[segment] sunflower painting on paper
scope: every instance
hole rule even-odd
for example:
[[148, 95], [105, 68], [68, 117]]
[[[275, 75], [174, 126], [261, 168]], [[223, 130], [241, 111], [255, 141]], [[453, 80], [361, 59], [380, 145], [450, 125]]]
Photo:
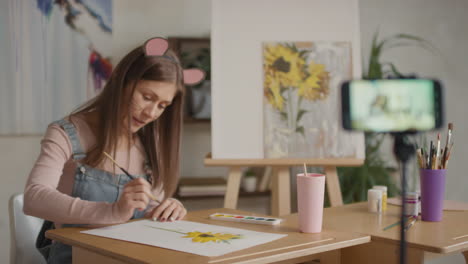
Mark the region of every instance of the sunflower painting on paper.
[[182, 236], [185, 238], [192, 238], [192, 242], [204, 243], [209, 242], [215, 242], [219, 243], [220, 242], [229, 243], [230, 240], [235, 239], [239, 239], [243, 237], [240, 235], [236, 235], [225, 233], [219, 233], [205, 232], [201, 232], [195, 231], [193, 232], [188, 232], [186, 236]]
[[264, 105], [264, 148], [265, 158], [300, 157], [314, 158], [354, 156], [355, 146], [346, 147], [346, 142], [340, 142], [344, 137], [340, 133], [338, 118], [339, 114], [338, 88], [341, 82], [352, 77], [351, 48], [349, 42], [269, 42], [263, 44], [263, 83]]
[[168, 229], [159, 227], [148, 226], [146, 226], [151, 228], [173, 232], [185, 235], [186, 236], [182, 236], [182, 238], [192, 238], [191, 242], [198, 243], [205, 243], [210, 242], [219, 243], [221, 242], [230, 244], [229, 243], [230, 241], [236, 239], [240, 239], [244, 237], [242, 235], [238, 235], [226, 233], [201, 232], [197, 231], [187, 232], [183, 232], [176, 230], [172, 229]]

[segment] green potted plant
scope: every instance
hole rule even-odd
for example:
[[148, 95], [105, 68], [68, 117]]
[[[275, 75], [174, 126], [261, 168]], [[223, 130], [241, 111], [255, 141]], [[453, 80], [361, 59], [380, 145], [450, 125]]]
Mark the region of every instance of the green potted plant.
[[[365, 133], [365, 147], [366, 157], [363, 165], [359, 167], [338, 168], [340, 183], [344, 203], [350, 203], [367, 200], [367, 190], [371, 188], [375, 185], [384, 185], [388, 187], [388, 197], [395, 196], [399, 190], [390, 175], [398, 169], [392, 167], [381, 155], [379, 151], [385, 138], [385, 134], [371, 133]], [[398, 47], [409, 46], [413, 45], [422, 47], [429, 50], [435, 50], [428, 42], [421, 38], [406, 34], [397, 34], [379, 41], [378, 32], [374, 34], [372, 42], [368, 66], [363, 75], [363, 79], [373, 79], [400, 78], [405, 76], [399, 72], [394, 64], [390, 62], [381, 63], [381, 56], [383, 51]]]
[[242, 182], [244, 191], [249, 192], [253, 192], [256, 190], [257, 176], [254, 171], [253, 169], [249, 168], [245, 171], [243, 178], [243, 180]]

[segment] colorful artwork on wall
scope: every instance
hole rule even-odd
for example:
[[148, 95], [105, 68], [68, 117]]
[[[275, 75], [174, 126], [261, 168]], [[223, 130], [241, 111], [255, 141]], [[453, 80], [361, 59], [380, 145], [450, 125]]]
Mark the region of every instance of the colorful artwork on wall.
[[8, 120], [0, 124], [0, 134], [42, 134], [49, 123], [62, 117], [69, 113], [82, 103], [98, 94], [104, 86], [112, 70], [112, 0], [8, 0], [8, 7], [9, 22], [7, 26], [10, 33], [10, 40], [9, 51], [12, 55], [10, 64], [13, 69], [11, 90], [8, 97], [0, 98], [1, 109], [9, 109]]
[[112, 0], [73, 0], [75, 1], [65, 0], [56, 1], [50, 0], [37, 0], [37, 6], [44, 16], [50, 17], [55, 6], [64, 18], [64, 22], [70, 29], [85, 38], [88, 42], [88, 52], [87, 97], [89, 98], [93, 97], [100, 92], [108, 79], [112, 71], [112, 65], [109, 58], [110, 54], [112, 27]]

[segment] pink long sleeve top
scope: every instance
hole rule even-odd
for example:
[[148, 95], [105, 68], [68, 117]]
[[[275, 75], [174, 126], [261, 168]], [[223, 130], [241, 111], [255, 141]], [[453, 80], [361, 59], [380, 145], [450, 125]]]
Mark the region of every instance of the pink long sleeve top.
[[[128, 219], [120, 219], [115, 203], [87, 201], [71, 196], [77, 164], [73, 159], [71, 142], [65, 131], [57, 124], [53, 124], [48, 127], [44, 137], [41, 142], [41, 152], [33, 167], [26, 184], [24, 194], [24, 213], [54, 222], [58, 226], [66, 223], [81, 224], [107, 224], [122, 223]], [[130, 152], [124, 151], [117, 152], [114, 158], [121, 166], [126, 168], [131, 174], [145, 174], [145, 156], [141, 142], [137, 141], [135, 145], [131, 147]], [[96, 138], [88, 125], [82, 118], [76, 117], [73, 121], [83, 150], [86, 152], [95, 144]], [[107, 159], [99, 169], [114, 172], [114, 165]], [[159, 189], [151, 191], [159, 200], [163, 199], [164, 193]], [[148, 211], [158, 205], [156, 202], [151, 201]], [[115, 173], [122, 174], [117, 167]]]

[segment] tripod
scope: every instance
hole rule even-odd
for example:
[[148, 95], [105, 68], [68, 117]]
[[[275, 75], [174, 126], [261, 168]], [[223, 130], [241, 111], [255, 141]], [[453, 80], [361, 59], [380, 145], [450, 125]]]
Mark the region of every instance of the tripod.
[[406, 173], [407, 163], [415, 152], [414, 146], [405, 140], [407, 135], [414, 134], [410, 132], [406, 133], [402, 132], [400, 133], [393, 133], [394, 139], [394, 153], [401, 165], [401, 196], [402, 202], [400, 220], [400, 264], [406, 264], [406, 247], [405, 226], [404, 213], [406, 209], [406, 206], [404, 202], [404, 198], [406, 197]]

